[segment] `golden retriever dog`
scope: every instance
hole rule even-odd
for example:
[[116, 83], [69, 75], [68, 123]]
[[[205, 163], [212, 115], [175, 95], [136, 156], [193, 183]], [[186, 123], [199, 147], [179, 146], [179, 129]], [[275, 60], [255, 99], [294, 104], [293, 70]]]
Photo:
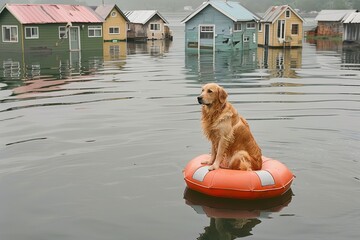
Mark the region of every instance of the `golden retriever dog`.
[[235, 108], [227, 100], [228, 93], [220, 86], [214, 83], [210, 83], [203, 86], [201, 94], [197, 97], [199, 104], [202, 104], [202, 126], [204, 134], [211, 141], [211, 156], [210, 160], [202, 163], [210, 165], [209, 170], [214, 170], [220, 168], [226, 168], [243, 170], [248, 171], [261, 169], [262, 165], [262, 153], [251, 132], [248, 123], [242, 116], [238, 114]]

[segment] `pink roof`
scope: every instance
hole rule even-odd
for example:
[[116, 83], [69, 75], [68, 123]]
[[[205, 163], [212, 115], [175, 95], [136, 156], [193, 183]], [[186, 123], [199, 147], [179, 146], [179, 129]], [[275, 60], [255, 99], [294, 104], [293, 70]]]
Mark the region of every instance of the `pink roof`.
[[90, 8], [86, 6], [76, 5], [47, 4], [6, 4], [4, 8], [8, 9], [17, 19], [20, 23], [25, 24], [64, 23], [70, 22], [91, 23], [101, 23], [105, 21]]

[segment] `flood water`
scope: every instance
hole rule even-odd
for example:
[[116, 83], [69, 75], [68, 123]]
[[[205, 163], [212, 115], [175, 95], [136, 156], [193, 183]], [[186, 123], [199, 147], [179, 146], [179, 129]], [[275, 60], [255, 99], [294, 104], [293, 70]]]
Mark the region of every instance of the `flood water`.
[[[109, 239], [113, 240], [164, 239], [232, 239], [244, 237], [253, 239], [358, 239], [360, 216], [360, 148], [360, 49], [346, 49], [334, 42], [305, 43], [303, 49], [281, 50], [267, 50], [198, 55], [184, 53], [184, 26], [179, 23], [177, 15], [168, 16], [175, 41], [111, 46], [104, 53], [88, 52], [55, 54], [41, 53], [29, 56], [0, 53], [0, 239], [71, 239], [86, 240]], [[248, 121], [264, 155], [280, 160], [288, 166], [296, 176], [290, 194], [279, 200], [251, 203], [214, 199], [186, 191], [182, 171], [187, 162], [198, 155], [209, 152], [210, 148], [200, 129], [200, 107], [195, 100], [203, 83], [216, 82], [225, 87], [229, 94], [229, 100]]]

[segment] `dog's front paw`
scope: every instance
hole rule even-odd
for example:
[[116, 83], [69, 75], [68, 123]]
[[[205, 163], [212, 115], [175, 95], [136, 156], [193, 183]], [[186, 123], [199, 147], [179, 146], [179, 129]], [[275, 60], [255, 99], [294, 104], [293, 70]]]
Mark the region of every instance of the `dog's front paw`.
[[210, 171], [214, 170], [219, 169], [219, 165], [215, 164], [214, 164], [209, 167], [209, 171]]
[[201, 162], [201, 164], [212, 165], [213, 163], [213, 161], [211, 160], [205, 160]]

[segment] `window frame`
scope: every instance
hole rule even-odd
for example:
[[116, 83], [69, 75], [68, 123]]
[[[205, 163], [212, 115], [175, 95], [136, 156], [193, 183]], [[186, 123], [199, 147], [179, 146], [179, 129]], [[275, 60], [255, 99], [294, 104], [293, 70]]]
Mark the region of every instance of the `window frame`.
[[[246, 29], [255, 29], [256, 27], [256, 23], [254, 22], [247, 22], [246, 25]], [[252, 25], [254, 26], [249, 26]]]
[[[66, 26], [59, 26], [58, 29], [59, 39], [63, 39], [68, 38], [68, 34], [67, 34], [68, 32]], [[63, 34], [63, 36], [60, 35]], [[62, 29], [63, 27], [63, 31]]]
[[242, 31], [242, 23], [240, 22], [235, 22], [234, 25], [234, 32], [238, 32]]
[[[291, 35], [299, 35], [299, 24], [297, 24], [293, 23], [291, 26]], [[296, 33], [293, 33], [294, 27], [295, 25], [296, 27]]]
[[285, 12], [285, 17], [287, 18], [291, 18], [291, 12], [288, 8]]
[[[18, 26], [16, 25], [2, 25], [2, 42], [7, 43], [18, 43], [19, 41], [19, 35]], [[5, 32], [6, 28], [10, 28], [10, 38], [9, 40], [5, 40]], [[16, 40], [12, 40], [11, 38], [12, 32], [12, 28], [15, 28], [16, 38]]]
[[[98, 38], [102, 37], [102, 26], [100, 25], [89, 25], [88, 28], [88, 37], [91, 38], [95, 38], [100, 37]], [[93, 32], [93, 35], [90, 35], [90, 32]], [[95, 34], [97, 33], [100, 33], [100, 35]]]
[[286, 27], [285, 24], [285, 20], [279, 19], [281, 20], [277, 20], [277, 38], [280, 39], [285, 39], [285, 31]]
[[[161, 31], [161, 27], [160, 23], [150, 23], [149, 26], [150, 31]], [[158, 26], [158, 30], [157, 28], [153, 29], [153, 26]]]
[[215, 26], [213, 25], [200, 25], [200, 29], [199, 34], [200, 39], [209, 39], [213, 40], [215, 35]]
[[110, 14], [111, 17], [117, 17], [117, 11], [113, 10]]
[[[119, 35], [120, 33], [120, 27], [116, 26], [111, 26], [107, 29], [109, 30], [109, 34], [112, 35]], [[111, 29], [115, 30], [116, 28], [117, 30], [117, 32], [111, 32]]]
[[[24, 28], [25, 34], [25, 39], [39, 39], [39, 27], [35, 26], [27, 26]], [[27, 29], [31, 29], [30, 35], [32, 36], [27, 36]], [[33, 32], [32, 29], [36, 29], [37, 34], [33, 36]]]

